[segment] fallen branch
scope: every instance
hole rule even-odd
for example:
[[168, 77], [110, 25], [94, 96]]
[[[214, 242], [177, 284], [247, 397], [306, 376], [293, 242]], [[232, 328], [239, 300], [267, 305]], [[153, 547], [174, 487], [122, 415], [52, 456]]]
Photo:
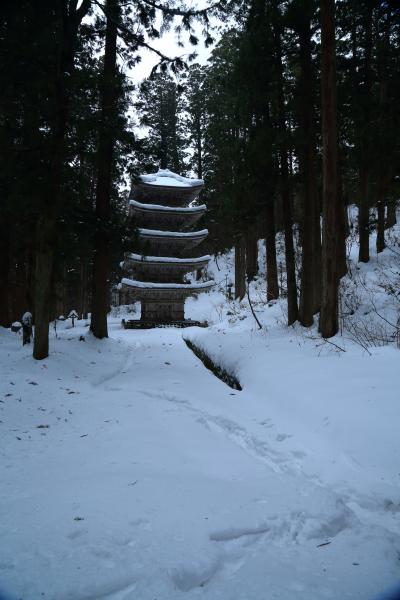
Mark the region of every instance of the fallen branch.
[[346, 352], [346, 350], [335, 343], [326, 338], [322, 338], [324, 341], [332, 345], [342, 352]]
[[247, 294], [247, 296], [250, 308], [254, 318], [256, 321], [258, 325], [259, 329], [262, 329], [262, 325], [256, 315], [250, 298], [249, 290], [249, 286], [248, 284], [246, 288]]
[[342, 352], [346, 352], [346, 350], [337, 344], [324, 337], [309, 336], [305, 336], [306, 338], [311, 340], [318, 341], [323, 340], [323, 341], [332, 345]]

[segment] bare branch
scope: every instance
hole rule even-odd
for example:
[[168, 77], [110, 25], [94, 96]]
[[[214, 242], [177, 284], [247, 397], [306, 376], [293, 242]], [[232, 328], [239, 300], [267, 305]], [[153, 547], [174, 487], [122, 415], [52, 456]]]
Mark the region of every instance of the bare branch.
[[70, 15], [76, 11], [77, 4], [78, 0], [69, 0], [68, 7], [68, 14]]
[[309, 336], [305, 336], [306, 338], [314, 341], [319, 341], [322, 339], [323, 341], [332, 345], [342, 352], [346, 352], [346, 350], [340, 346], [333, 342], [331, 340], [324, 337]]
[[91, 0], [82, 0], [82, 2], [78, 9], [75, 12], [75, 16], [79, 23], [81, 22], [84, 17], [88, 12], [90, 8], [91, 2]]
[[[143, 35], [133, 32], [122, 23], [120, 22], [116, 22], [117, 27], [120, 33], [124, 34], [130, 38], [130, 42], [134, 44], [138, 48], [140, 47], [145, 48], [154, 53], [161, 59], [160, 62], [165, 63], [183, 62], [183, 57], [169, 57], [164, 54], [160, 51], [149, 44], [145, 41]], [[106, 11], [103, 5], [97, 0], [93, 0], [95, 4], [99, 7], [106, 16]], [[130, 44], [123, 35], [122, 37], [125, 43]]]
[[382, 315], [379, 312], [373, 299], [373, 297], [371, 293], [367, 288], [365, 284], [360, 280], [360, 284], [367, 293], [368, 293], [372, 308], [376, 315], [379, 317], [389, 325], [395, 329], [397, 330], [398, 329], [398, 325], [392, 323]]
[[173, 8], [163, 4], [158, 3], [153, 0], [141, 0], [146, 4], [166, 14], [173, 16], [182, 16], [184, 17], [201, 16], [205, 15], [209, 12], [221, 6], [222, 2], [221, 1], [204, 8], [204, 9], [193, 10], [191, 9]]
[[354, 342], [358, 343], [371, 357], [372, 354], [369, 349], [359, 338], [359, 337], [352, 338], [344, 336], [344, 339], [347, 339], [353, 342]]
[[386, 247], [393, 253], [399, 256], [400, 256], [400, 252], [396, 251], [393, 247], [388, 244], [386, 244]]

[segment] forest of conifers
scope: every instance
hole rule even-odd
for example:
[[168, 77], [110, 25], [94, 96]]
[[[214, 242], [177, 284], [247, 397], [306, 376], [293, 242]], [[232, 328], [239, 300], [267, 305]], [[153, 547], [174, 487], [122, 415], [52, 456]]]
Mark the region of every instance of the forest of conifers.
[[[135, 243], [135, 228], [125, 217], [130, 177], [163, 168], [205, 180], [204, 198], [209, 208], [204, 224], [210, 231], [208, 251], [213, 254], [235, 247], [234, 291], [238, 299], [246, 294], [246, 282], [257, 276], [257, 242], [266, 240], [267, 302], [281, 295], [287, 297], [289, 322], [310, 326], [319, 312], [321, 335], [329, 338], [338, 330], [338, 285], [346, 270], [346, 238], [349, 229], [348, 206], [358, 206], [356, 226], [359, 234], [359, 262], [369, 262], [369, 234], [376, 229], [378, 253], [385, 248], [385, 230], [395, 223], [400, 176], [400, 9], [397, 2], [373, 0], [224, 0], [196, 10], [174, 1], [133, 0], [3, 0], [0, 11], [0, 325], [8, 326], [28, 309], [35, 319], [34, 358], [47, 357], [49, 321], [73, 308], [81, 315], [92, 314], [91, 330], [98, 337], [106, 337], [111, 288], [120, 280], [119, 264], [124, 252]], [[168, 27], [181, 36], [183, 58], [154, 49], [160, 62], [144, 82], [135, 79], [135, 66]], [[208, 62], [199, 65], [193, 54], [200, 37], [213, 47]], [[283, 233], [285, 254], [284, 277], [278, 273], [276, 244], [278, 231]]]

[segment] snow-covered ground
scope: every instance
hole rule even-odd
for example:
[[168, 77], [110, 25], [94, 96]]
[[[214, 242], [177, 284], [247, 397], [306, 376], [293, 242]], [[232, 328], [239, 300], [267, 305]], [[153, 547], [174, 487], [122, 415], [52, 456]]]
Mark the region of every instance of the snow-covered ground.
[[[228, 255], [209, 268], [217, 284], [212, 292], [187, 301], [187, 317], [209, 320], [210, 328], [126, 330], [120, 328], [121, 315], [110, 317], [110, 339], [95, 341], [82, 320], [72, 329], [67, 323], [59, 327], [57, 340], [52, 334], [50, 358], [36, 363], [18, 335], [0, 329], [0, 600], [51, 598], [57, 600], [170, 600], [174, 599], [273, 600], [371, 599], [400, 580], [400, 530], [399, 351], [394, 343], [363, 346], [350, 333], [332, 340], [336, 345], [319, 340], [316, 331], [285, 327], [283, 301], [265, 307], [262, 278], [251, 287], [251, 297], [263, 329], [259, 330], [246, 303], [226, 301], [224, 292], [229, 281], [232, 256]], [[354, 317], [394, 316], [395, 305], [377, 292], [375, 309], [368, 313], [368, 291], [381, 282], [386, 259], [393, 271], [392, 256], [388, 251], [357, 272], [366, 286], [360, 300], [352, 297], [355, 274], [345, 282], [345, 293], [354, 300]], [[244, 390], [232, 390], [208, 371], [186, 346], [183, 336], [205, 350], [214, 361], [238, 377]]]

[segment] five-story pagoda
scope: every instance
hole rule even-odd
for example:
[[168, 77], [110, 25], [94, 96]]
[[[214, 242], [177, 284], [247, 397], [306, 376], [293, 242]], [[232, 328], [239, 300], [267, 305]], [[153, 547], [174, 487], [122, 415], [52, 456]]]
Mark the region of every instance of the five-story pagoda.
[[160, 170], [155, 174], [141, 176], [133, 183], [129, 205], [130, 213], [139, 227], [138, 232], [142, 250], [140, 254], [127, 253], [122, 266], [133, 278], [123, 278], [119, 287], [133, 299], [141, 301], [141, 321], [124, 321], [124, 327], [149, 327], [165, 324], [184, 326], [196, 323], [184, 319], [184, 304], [186, 298], [208, 290], [213, 286], [213, 282], [187, 282], [184, 277], [189, 273], [205, 267], [210, 260], [210, 256], [191, 257], [192, 250], [209, 235], [206, 229], [195, 231], [189, 230], [206, 211], [206, 205], [195, 205], [204, 184], [202, 180], [190, 179], [175, 174], [168, 170]]

